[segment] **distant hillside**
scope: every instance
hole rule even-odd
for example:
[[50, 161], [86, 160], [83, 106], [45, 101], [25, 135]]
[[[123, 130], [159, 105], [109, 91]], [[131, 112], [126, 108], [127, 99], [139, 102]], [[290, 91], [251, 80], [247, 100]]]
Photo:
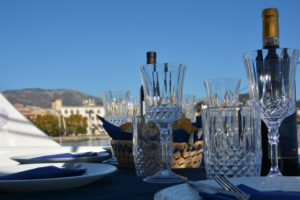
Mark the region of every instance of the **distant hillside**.
[[57, 97], [61, 98], [64, 106], [82, 106], [82, 101], [86, 99], [90, 99], [91, 98], [95, 100], [95, 104], [98, 105], [102, 105], [102, 99], [97, 97], [86, 94], [73, 89], [64, 89], [48, 90], [36, 88], [32, 89], [10, 90], [3, 91], [2, 94], [13, 104], [19, 103], [28, 106], [36, 106], [44, 108], [51, 108], [51, 103], [54, 98]]

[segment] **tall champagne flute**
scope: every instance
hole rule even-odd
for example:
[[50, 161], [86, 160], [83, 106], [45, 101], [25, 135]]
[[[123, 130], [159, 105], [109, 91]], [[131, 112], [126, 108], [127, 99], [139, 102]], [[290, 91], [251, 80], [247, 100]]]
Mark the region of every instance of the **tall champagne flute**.
[[[243, 57], [247, 73], [248, 79], [250, 98], [252, 103], [258, 105], [260, 108], [261, 117], [268, 128], [268, 140], [271, 152], [270, 156], [271, 162], [271, 168], [268, 176], [280, 176], [282, 175], [278, 167], [278, 153], [279, 131], [279, 127], [284, 119], [292, 114], [296, 111], [295, 82], [296, 67], [299, 53], [300, 50], [284, 48], [276, 48], [272, 53], [277, 55], [270, 59], [270, 50], [259, 50], [250, 52], [243, 55]], [[257, 59], [262, 58], [264, 59]]]
[[184, 181], [186, 178], [175, 174], [170, 170], [172, 162], [173, 148], [173, 143], [171, 126], [173, 122], [182, 117], [182, 97], [184, 76], [186, 68], [186, 66], [182, 64], [160, 63], [152, 64], [144, 65], [139, 68], [143, 84], [145, 98], [146, 112], [145, 117], [156, 124], [160, 131], [160, 141], [162, 148], [162, 163], [161, 168], [157, 173], [152, 176], [145, 178], [143, 181], [155, 183], [172, 183]]

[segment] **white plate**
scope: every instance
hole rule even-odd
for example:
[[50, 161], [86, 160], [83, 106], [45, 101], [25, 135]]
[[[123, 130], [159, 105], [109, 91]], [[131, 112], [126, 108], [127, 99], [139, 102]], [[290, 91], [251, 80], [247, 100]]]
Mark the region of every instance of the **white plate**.
[[[86, 156], [67, 158], [59, 158], [39, 159], [32, 159], [38, 157], [45, 156], [56, 155], [52, 153], [36, 154], [32, 154], [22, 155], [11, 157], [11, 159], [12, 159], [20, 163], [20, 164], [24, 164], [43, 163], [58, 163], [72, 161], [72, 162], [89, 163], [97, 163], [101, 162], [110, 157], [109, 153], [105, 152], [98, 152], [96, 156]], [[72, 153], [75, 154], [82, 154], [80, 153]], [[61, 153], [57, 153], [55, 154], [59, 154]]]
[[[77, 176], [64, 177], [56, 178], [36, 179], [20, 180], [0, 180], [0, 192], [24, 192], [43, 191], [58, 190], [78, 187], [86, 185], [96, 181], [111, 173], [116, 172], [117, 168], [111, 165], [104, 164], [86, 163], [80, 163], [82, 168], [86, 168], [86, 172], [84, 174]], [[54, 166], [61, 167], [64, 163], [49, 163], [47, 164], [30, 164], [24, 165], [4, 166], [0, 166], [0, 176], [40, 167], [50, 166]]]
[[[245, 178], [231, 178], [230, 180], [234, 185], [244, 184], [255, 189], [263, 191], [277, 190], [286, 191], [300, 191], [300, 177], [275, 177], [271, 178], [267, 177], [249, 177]], [[203, 199], [199, 196], [198, 192], [193, 189], [186, 184], [182, 184], [174, 186], [162, 190], [156, 193], [153, 200], [196, 200]], [[219, 187], [215, 181], [210, 180], [199, 181], [199, 182]]]

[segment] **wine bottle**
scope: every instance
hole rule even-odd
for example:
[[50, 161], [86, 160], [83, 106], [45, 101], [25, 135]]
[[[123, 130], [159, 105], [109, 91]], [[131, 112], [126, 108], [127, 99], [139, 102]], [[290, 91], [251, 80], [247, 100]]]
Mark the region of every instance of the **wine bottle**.
[[[143, 86], [141, 86], [140, 89], [140, 111], [141, 115], [144, 115], [145, 113], [145, 108], [144, 93]], [[147, 64], [155, 64], [156, 62], [156, 52], [154, 52], [150, 51], [152, 52], [147, 52], [146, 54], [147, 60]]]
[[[289, 175], [293, 176], [298, 175], [298, 154], [297, 121], [297, 113], [295, 112], [290, 116], [285, 119], [282, 123], [279, 130], [280, 135], [279, 146], [278, 144], [279, 151], [278, 149], [279, 155], [278, 153], [279, 159], [279, 167], [283, 175]], [[280, 57], [281, 59], [281, 65], [284, 69], [289, 70], [290, 66], [290, 58], [287, 52], [287, 48], [284, 48]], [[284, 85], [288, 85], [287, 81]], [[285, 80], [289, 80], [286, 77]], [[284, 74], [288, 75], [287, 73]], [[296, 99], [296, 94], [295, 97]]]
[[[263, 61], [264, 69], [267, 72], [269, 72], [272, 78], [272, 85], [280, 84], [280, 76], [279, 69], [284, 65], [289, 66], [289, 57], [286, 50], [287, 49], [283, 50], [283, 54], [280, 58], [275, 51], [279, 48], [279, 25], [278, 20], [279, 16], [276, 8], [270, 8], [263, 10], [262, 19], [263, 17], [263, 48], [268, 50], [268, 53]], [[278, 157], [279, 166], [280, 170], [283, 175], [296, 175], [298, 171], [298, 148], [297, 131], [296, 112], [290, 116], [283, 120], [279, 129]], [[270, 169], [270, 148], [268, 144], [268, 140], [267, 136], [268, 132], [267, 128], [264, 122], [262, 121], [261, 137], [262, 139], [262, 149], [263, 153], [262, 160], [261, 176], [267, 175]], [[272, 93], [280, 93], [282, 89], [277, 89], [280, 87], [274, 86], [276, 87], [265, 88]], [[287, 63], [279, 63], [282, 61]], [[257, 55], [257, 60], [259, 57]]]

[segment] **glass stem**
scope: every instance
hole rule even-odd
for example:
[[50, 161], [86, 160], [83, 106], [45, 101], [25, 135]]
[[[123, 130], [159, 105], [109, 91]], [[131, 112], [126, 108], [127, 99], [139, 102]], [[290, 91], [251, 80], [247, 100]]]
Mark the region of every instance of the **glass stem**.
[[268, 139], [270, 147], [271, 152], [270, 153], [271, 164], [271, 168], [269, 173], [268, 176], [282, 176], [282, 175], [279, 169], [278, 164], [278, 151], [279, 133], [279, 128], [280, 124], [276, 125], [273, 125], [268, 128]]
[[170, 130], [170, 128], [171, 128], [169, 123], [159, 123], [157, 124], [160, 132], [161, 147], [162, 153], [162, 163], [161, 170], [169, 170], [171, 167], [172, 160], [171, 160], [173, 152], [172, 139], [172, 134]]

